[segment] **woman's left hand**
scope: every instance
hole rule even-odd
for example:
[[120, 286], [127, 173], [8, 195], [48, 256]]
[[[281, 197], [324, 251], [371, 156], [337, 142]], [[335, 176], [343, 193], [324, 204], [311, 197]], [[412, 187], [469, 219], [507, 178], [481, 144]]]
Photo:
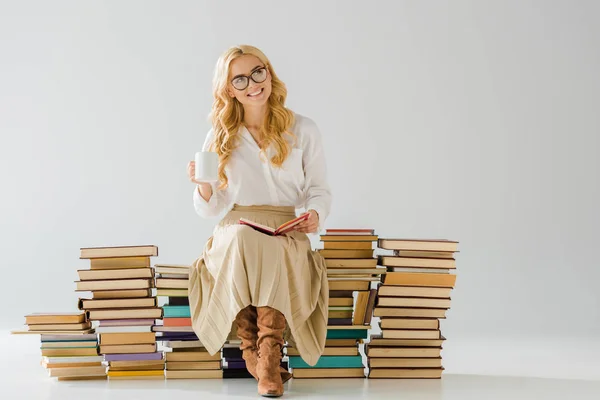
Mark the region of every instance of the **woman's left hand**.
[[308, 211], [310, 215], [308, 219], [304, 221], [297, 225], [296, 224], [295, 230], [300, 232], [307, 233], [313, 233], [317, 232], [319, 224], [319, 217], [316, 211], [312, 209]]

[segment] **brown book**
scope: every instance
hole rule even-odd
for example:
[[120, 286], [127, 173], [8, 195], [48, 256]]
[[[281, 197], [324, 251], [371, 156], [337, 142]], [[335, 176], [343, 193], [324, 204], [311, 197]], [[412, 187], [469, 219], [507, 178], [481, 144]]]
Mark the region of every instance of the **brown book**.
[[222, 368], [217, 370], [166, 370], [165, 375], [166, 379], [223, 379], [223, 372]]
[[324, 249], [341, 250], [371, 250], [373, 245], [374, 244], [370, 241], [324, 241], [323, 245]]
[[161, 360], [132, 360], [110, 361], [109, 363], [110, 367], [125, 368], [129, 368], [135, 370], [136, 368], [140, 368], [149, 365], [161, 365], [163, 370], [165, 365], [165, 359]]
[[80, 323], [85, 321], [85, 313], [80, 311], [76, 312], [52, 313], [35, 313], [29, 314], [25, 316], [25, 324], [31, 325], [38, 324], [75, 324]]
[[381, 318], [380, 323], [381, 329], [440, 329], [440, 324], [438, 319], [419, 318]]
[[454, 259], [445, 259], [423, 258], [400, 257], [384, 256], [378, 256], [378, 261], [379, 265], [391, 267], [403, 267], [424, 268], [437, 269], [435, 268], [446, 269], [456, 269], [456, 263]]
[[370, 257], [372, 258], [329, 258], [325, 259], [325, 261], [327, 268], [377, 268], [377, 258]]
[[64, 323], [58, 324], [40, 324], [28, 325], [29, 331], [76, 331], [87, 330], [91, 328], [91, 321], [85, 321], [87, 322], [68, 324]]
[[150, 257], [113, 257], [109, 258], [98, 258], [90, 259], [90, 267], [92, 270], [103, 269], [121, 269], [144, 268], [150, 266]]
[[137, 366], [125, 367], [116, 367], [111, 364], [110, 367], [110, 371], [155, 371], [159, 370], [162, 371], [166, 368], [164, 363], [160, 363], [156, 364], [157, 363], [153, 364], [150, 364]]
[[364, 324], [369, 297], [371, 291], [359, 291], [357, 295], [357, 299], [356, 304], [354, 308], [353, 321], [352, 320], [353, 325], [360, 325]]
[[77, 286], [76, 291], [90, 291], [113, 290], [136, 289], [145, 289], [154, 287], [151, 279], [124, 279], [122, 280], [107, 280], [85, 281], [76, 281]]
[[220, 351], [211, 356], [207, 351], [178, 351], [176, 352], [165, 352], [166, 361], [171, 362], [196, 362], [217, 361], [221, 361], [221, 356]]
[[78, 270], [79, 279], [82, 281], [97, 280], [126, 279], [143, 278], [149, 279], [153, 277], [153, 271], [149, 268], [133, 268], [129, 269], [89, 270]]
[[48, 370], [48, 375], [51, 377], [67, 377], [100, 376], [106, 376], [106, 368], [103, 366], [91, 366], [89, 367], [79, 367], [57, 368], [53, 368]]
[[156, 336], [155, 332], [128, 332], [124, 333], [100, 333], [100, 345], [116, 345], [139, 344], [154, 344], [156, 341]]
[[352, 241], [350, 242], [359, 241], [363, 241], [372, 242], [378, 240], [378, 235], [320, 235], [320, 240], [324, 242], [331, 241]]
[[[357, 346], [350, 347], [328, 347], [326, 346], [322, 355], [323, 356], [356, 356], [360, 354]], [[287, 347], [287, 356], [300, 356], [299, 352], [296, 348], [292, 347]]]
[[368, 358], [368, 364], [369, 368], [438, 368], [442, 367], [442, 361], [441, 357], [432, 357], [428, 358]]
[[352, 297], [344, 298], [346, 297], [341, 297], [337, 298], [329, 297], [328, 307], [339, 306], [353, 306], [353, 299]]
[[451, 299], [423, 298], [399, 297], [382, 297], [378, 297], [377, 305], [383, 307], [404, 307], [427, 308], [441, 308], [445, 309], [450, 308]]
[[322, 257], [327, 258], [337, 258], [335, 259], [346, 258], [352, 259], [361, 258], [373, 258], [373, 250], [340, 250], [318, 249], [318, 251]]
[[380, 285], [378, 288], [378, 292], [379, 296], [402, 297], [412, 297], [435, 298], [450, 298], [452, 288], [424, 287], [398, 286], [392, 286]]
[[394, 250], [432, 251], [451, 252], [457, 251], [458, 242], [442, 239], [390, 239], [378, 238], [378, 247], [383, 249]]
[[325, 348], [330, 347], [356, 347], [358, 342], [357, 339], [326, 339]]
[[151, 308], [141, 308], [127, 309], [91, 310], [87, 311], [88, 319], [93, 320], [127, 319], [160, 319], [162, 316], [162, 308], [158, 307]]
[[377, 298], [377, 289], [371, 289], [369, 293], [369, 297], [367, 301], [367, 307], [365, 313], [365, 318], [363, 322], [363, 324], [368, 325], [371, 323], [373, 312]]
[[417, 308], [409, 308], [387, 307], [375, 307], [373, 315], [376, 317], [410, 317], [433, 318], [446, 318], [446, 313], [447, 309], [439, 309]]
[[190, 266], [187, 265], [183, 266], [163, 264], [159, 265], [155, 263], [154, 268], [155, 273], [160, 274], [174, 274], [184, 276], [189, 276]]
[[187, 288], [185, 289], [170, 289], [158, 288], [156, 292], [157, 297], [158, 296], [173, 297], [188, 297], [189, 293]]
[[388, 271], [384, 268], [327, 268], [327, 274], [329, 277], [344, 276], [361, 276], [370, 277], [374, 275], [379, 275], [384, 274]]
[[393, 378], [398, 379], [402, 378], [411, 379], [426, 378], [433, 379], [437, 379], [441, 378], [443, 368], [375, 368], [370, 370], [368, 377], [372, 379]]
[[110, 290], [92, 291], [92, 296], [94, 300], [101, 299], [113, 299], [136, 298], [151, 297], [152, 293], [151, 289], [132, 289], [130, 290], [126, 289], [124, 290]]
[[450, 259], [454, 258], [454, 252], [447, 252], [425, 251], [401, 250], [394, 250], [393, 254], [396, 256], [406, 257], [427, 258]]
[[79, 299], [78, 306], [81, 310], [94, 309], [108, 309], [119, 308], [156, 307], [157, 305], [155, 297], [145, 297], [143, 298], [108, 299]]
[[456, 278], [456, 274], [417, 273], [403, 272], [389, 272], [383, 276], [384, 285], [413, 286], [442, 287], [448, 287], [453, 288], [455, 284]]
[[329, 298], [338, 298], [342, 297], [346, 298], [350, 297], [351, 299], [353, 296], [353, 291], [351, 290], [333, 290], [329, 287]]
[[355, 291], [364, 291], [369, 290], [370, 286], [370, 281], [359, 281], [349, 280], [347, 281], [328, 281], [329, 286], [329, 290], [340, 290], [344, 291], [348, 290]]
[[42, 362], [41, 364], [44, 368], [49, 369], [63, 368], [84, 367], [98, 366], [102, 366], [102, 362], [85, 362], [63, 363], [50, 363]]
[[102, 247], [89, 247], [80, 249], [80, 259], [104, 258], [121, 257], [147, 257], [158, 256], [158, 248], [154, 245], [143, 245], [139, 246], [124, 246]]
[[382, 329], [382, 335], [384, 339], [430, 339], [432, 340], [439, 339], [441, 335], [439, 330], [427, 330], [407, 329], [403, 330], [397, 329]]
[[166, 370], [216, 370], [221, 368], [221, 360], [216, 361], [205, 361], [199, 362], [189, 361], [181, 362], [167, 361], [166, 366]]
[[[366, 346], [365, 351], [367, 357], [372, 358], [437, 358], [441, 357], [442, 348], [433, 346], [427, 347], [382, 347], [374, 346], [371, 342]], [[388, 339], [392, 341], [397, 339]]]
[[41, 355], [45, 357], [53, 357], [76, 356], [98, 356], [98, 347], [83, 347], [81, 348], [58, 348], [46, 349], [48, 348], [41, 349]]
[[[371, 334], [368, 346], [370, 347], [393, 348], [397, 347], [408, 348], [408, 347], [417, 348], [441, 347], [445, 339], [442, 334], [440, 339], [431, 340], [429, 339], [383, 339], [381, 333], [377, 334]], [[424, 357], [421, 355], [398, 355], [394, 357]]]
[[157, 288], [166, 289], [188, 289], [189, 281], [190, 280], [184, 279], [173, 279], [157, 278], [156, 281], [156, 286]]
[[345, 319], [352, 318], [353, 311], [352, 313], [351, 309], [350, 311], [328, 311], [328, 318], [333, 319]]
[[64, 348], [85, 347], [97, 347], [97, 340], [73, 341], [65, 341], [61, 340], [61, 341], [52, 342], [48, 341], [42, 342], [41, 348]]
[[301, 379], [303, 378], [307, 379], [326, 378], [365, 378], [364, 368], [294, 368], [292, 371], [293, 378]]
[[133, 353], [151, 353], [156, 351], [156, 343], [152, 344], [137, 344], [115, 345], [99, 345], [99, 354], [126, 354]]

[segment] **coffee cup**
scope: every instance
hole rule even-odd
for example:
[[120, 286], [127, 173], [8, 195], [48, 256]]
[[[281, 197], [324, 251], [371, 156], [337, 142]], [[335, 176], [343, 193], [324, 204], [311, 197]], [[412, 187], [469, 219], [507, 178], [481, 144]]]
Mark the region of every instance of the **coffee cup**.
[[200, 152], [195, 152], [195, 180], [199, 182], [216, 182], [218, 179], [218, 167], [219, 163], [218, 154], [215, 152], [205, 151]]

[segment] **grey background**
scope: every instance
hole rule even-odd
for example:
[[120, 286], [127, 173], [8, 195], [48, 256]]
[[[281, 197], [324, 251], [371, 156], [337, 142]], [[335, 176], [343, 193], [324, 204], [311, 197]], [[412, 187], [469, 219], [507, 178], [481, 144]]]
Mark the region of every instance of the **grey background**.
[[504, 336], [597, 336], [600, 332], [598, 282], [599, 171], [600, 29], [597, 23], [600, 4], [593, 1], [303, 1], [294, 3], [278, 1], [89, 1], [0, 1], [0, 145], [2, 280], [3, 316], [0, 327], [19, 328], [27, 312], [76, 310], [76, 270], [88, 267], [79, 257], [79, 247], [137, 244], [158, 244], [160, 254], [153, 262], [190, 264], [199, 254], [217, 219], [201, 220], [192, 209], [192, 186], [186, 179], [186, 164], [201, 146], [208, 128], [212, 72], [218, 55], [232, 44], [248, 43], [262, 48], [289, 89], [288, 107], [315, 120], [322, 131], [334, 201], [327, 227], [373, 227], [381, 237], [447, 238], [460, 241], [457, 284], [443, 334], [450, 339]]

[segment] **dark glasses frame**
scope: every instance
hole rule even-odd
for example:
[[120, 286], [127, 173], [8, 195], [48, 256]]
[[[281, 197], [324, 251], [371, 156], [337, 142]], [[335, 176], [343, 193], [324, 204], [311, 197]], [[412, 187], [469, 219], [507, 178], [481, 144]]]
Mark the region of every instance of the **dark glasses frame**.
[[[268, 75], [268, 70], [266, 66], [261, 66], [263, 67], [259, 67], [252, 71], [250, 75], [238, 75], [232, 78], [230, 82], [233, 88], [240, 91], [244, 90], [248, 87], [250, 83], [250, 79], [256, 83], [261, 83], [265, 81], [267, 79]], [[240, 78], [245, 78], [245, 86], [242, 88], [236, 87], [234, 83], [233, 82]], [[255, 79], [254, 76], [257, 73], [263, 71], [264, 69], [266, 73], [264, 79], [260, 81]]]

